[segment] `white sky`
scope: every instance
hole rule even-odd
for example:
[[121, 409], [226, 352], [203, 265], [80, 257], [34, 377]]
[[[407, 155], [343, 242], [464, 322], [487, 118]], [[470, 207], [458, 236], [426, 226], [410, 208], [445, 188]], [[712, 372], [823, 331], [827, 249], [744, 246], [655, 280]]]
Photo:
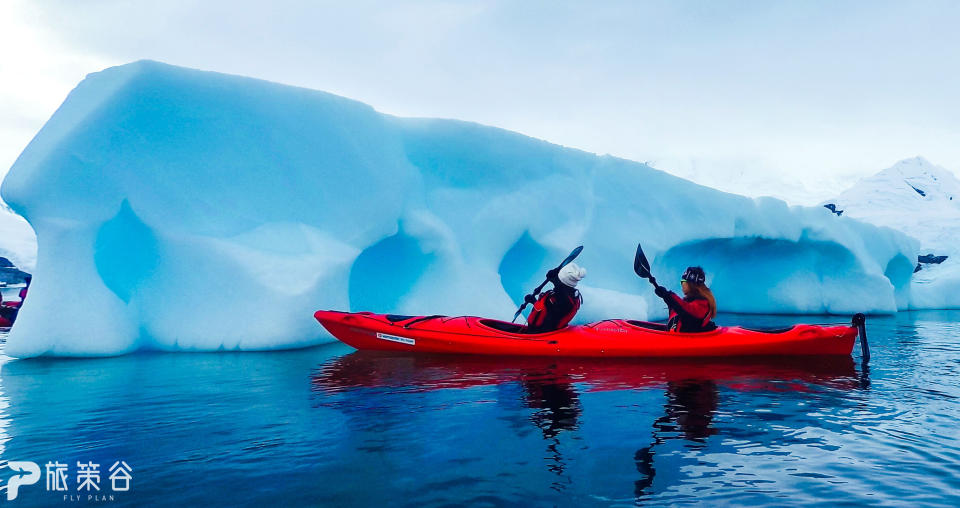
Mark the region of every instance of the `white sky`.
[[701, 1], [613, 2], [513, 1], [332, 2], [183, 0], [149, 1], [91, 0], [0, 0], [0, 174], [5, 173], [27, 143], [84, 75], [112, 65], [148, 58], [185, 66], [244, 75], [328, 91], [368, 103], [383, 112], [399, 115], [458, 118], [506, 128], [567, 146], [634, 159], [711, 186], [748, 195], [770, 194], [807, 205], [833, 196], [854, 181], [916, 154], [956, 172], [960, 167], [960, 2], [948, 1]]

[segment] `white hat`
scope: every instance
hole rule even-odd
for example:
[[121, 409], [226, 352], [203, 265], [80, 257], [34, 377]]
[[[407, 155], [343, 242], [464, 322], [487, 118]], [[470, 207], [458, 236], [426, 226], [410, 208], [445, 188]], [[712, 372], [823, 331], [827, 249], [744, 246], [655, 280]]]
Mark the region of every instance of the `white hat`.
[[565, 266], [559, 271], [558, 276], [559, 280], [564, 284], [572, 288], [575, 288], [578, 282], [584, 278], [586, 274], [586, 269], [581, 267], [576, 264], [571, 262]]

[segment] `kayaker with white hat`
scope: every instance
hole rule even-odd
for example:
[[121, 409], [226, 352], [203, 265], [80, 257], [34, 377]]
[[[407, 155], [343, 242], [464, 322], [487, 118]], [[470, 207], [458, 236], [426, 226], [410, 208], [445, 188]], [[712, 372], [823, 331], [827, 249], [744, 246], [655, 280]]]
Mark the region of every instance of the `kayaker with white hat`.
[[576, 289], [577, 283], [585, 277], [587, 270], [571, 262], [559, 270], [555, 269], [548, 271], [546, 275], [547, 280], [553, 283], [554, 288], [543, 293], [535, 301], [532, 295], [527, 296], [527, 303], [533, 304], [533, 308], [528, 317], [525, 333], [544, 333], [564, 328], [573, 318], [579, 309], [582, 302], [582, 297]]

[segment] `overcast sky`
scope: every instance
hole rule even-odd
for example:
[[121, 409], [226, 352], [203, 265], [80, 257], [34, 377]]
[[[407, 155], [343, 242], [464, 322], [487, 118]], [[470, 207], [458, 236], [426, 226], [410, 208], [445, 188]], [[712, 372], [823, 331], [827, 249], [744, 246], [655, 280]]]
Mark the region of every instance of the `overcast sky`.
[[807, 1], [517, 2], [494, 1], [334, 2], [174, 0], [156, 1], [83, 0], [2, 0], [0, 4], [0, 171], [4, 174], [28, 142], [86, 73], [144, 58], [185, 66], [251, 76], [328, 91], [365, 102], [383, 112], [399, 115], [458, 118], [506, 128], [563, 145], [638, 160], [709, 185], [749, 195], [770, 194], [812, 204], [901, 159], [918, 155], [956, 172], [960, 166], [960, 2]]

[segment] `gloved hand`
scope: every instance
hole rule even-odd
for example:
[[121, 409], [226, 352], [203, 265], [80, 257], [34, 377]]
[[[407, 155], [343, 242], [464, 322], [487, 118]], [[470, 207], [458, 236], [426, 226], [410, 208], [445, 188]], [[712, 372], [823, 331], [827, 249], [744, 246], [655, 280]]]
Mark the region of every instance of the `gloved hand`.
[[528, 304], [532, 305], [536, 303], [536, 297], [535, 297], [531, 294], [527, 294], [524, 298], [524, 302]]
[[655, 290], [655, 294], [659, 297], [664, 298], [669, 294], [669, 290], [667, 288], [658, 285]]
[[546, 273], [546, 279], [551, 282], [559, 282], [558, 276], [559, 272], [559, 270], [555, 268], [550, 270]]

